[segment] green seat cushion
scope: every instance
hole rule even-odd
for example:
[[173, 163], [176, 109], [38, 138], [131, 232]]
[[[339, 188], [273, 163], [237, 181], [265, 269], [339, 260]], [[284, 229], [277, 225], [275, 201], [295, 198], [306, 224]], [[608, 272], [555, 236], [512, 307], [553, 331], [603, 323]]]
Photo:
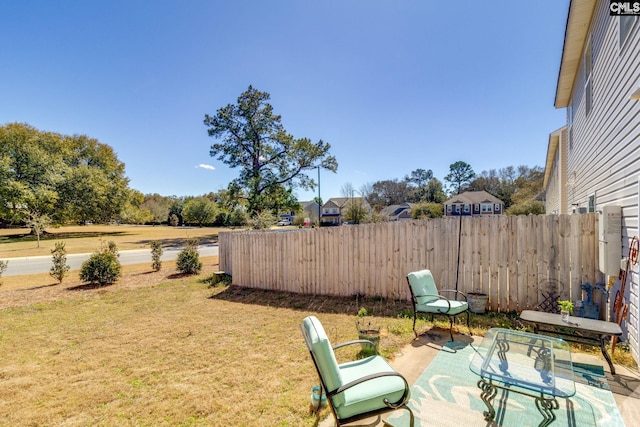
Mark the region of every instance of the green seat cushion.
[[427, 304], [417, 304], [415, 308], [417, 312], [430, 313], [438, 313], [452, 315], [456, 315], [465, 311], [468, 309], [468, 303], [465, 301], [461, 301], [451, 300], [448, 302], [442, 299], [440, 300], [434, 301]]
[[[387, 399], [392, 403], [399, 402], [406, 390], [404, 379], [398, 376], [387, 376], [369, 380], [348, 389], [334, 396], [332, 402], [337, 414], [341, 420], [352, 416], [387, 407], [382, 399]], [[396, 372], [382, 356], [372, 356], [365, 359], [344, 363], [339, 366], [341, 378], [344, 384], [372, 374], [383, 372]]]
[[319, 320], [314, 316], [309, 316], [303, 320], [303, 327], [311, 345], [311, 351], [316, 361], [319, 372], [329, 392], [335, 390], [342, 385], [341, 375], [334, 352], [323, 327]]

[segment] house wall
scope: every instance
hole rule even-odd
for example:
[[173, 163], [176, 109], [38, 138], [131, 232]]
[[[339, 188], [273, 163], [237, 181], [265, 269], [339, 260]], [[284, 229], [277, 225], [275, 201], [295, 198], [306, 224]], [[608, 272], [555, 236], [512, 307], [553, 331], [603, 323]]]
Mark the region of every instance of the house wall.
[[558, 163], [558, 174], [557, 178], [559, 187], [559, 214], [565, 214], [569, 213], [567, 206], [569, 188], [567, 184], [567, 148], [568, 150], [567, 141], [567, 129], [563, 128], [559, 133], [559, 139], [558, 152], [559, 156]]
[[319, 205], [316, 203], [309, 203], [303, 210], [303, 217], [308, 218], [313, 222], [317, 222], [318, 221], [319, 209]]
[[[548, 214], [563, 214], [570, 213], [568, 206], [567, 196], [572, 187], [572, 183], [567, 182], [567, 143], [566, 138], [567, 136], [566, 127], [551, 134], [550, 138], [557, 142], [553, 156], [553, 162], [551, 166], [551, 172], [549, 176], [549, 180], [545, 189], [545, 212]], [[552, 146], [550, 142], [550, 150]]]
[[550, 175], [549, 181], [545, 190], [545, 212], [548, 214], [559, 214], [561, 205], [560, 198], [560, 183], [559, 154], [557, 150], [555, 153], [553, 165], [553, 170]]
[[[621, 242], [623, 256], [627, 256], [629, 243], [632, 237], [638, 235], [640, 160], [640, 101], [631, 100], [630, 95], [640, 86], [640, 22], [635, 23], [630, 37], [623, 46], [619, 47], [619, 18], [609, 16], [609, 1], [601, 0], [596, 6], [589, 30], [592, 47], [592, 106], [587, 116], [586, 108], [584, 62], [580, 67], [574, 83], [569, 111], [573, 110], [572, 125], [569, 129], [567, 156], [568, 187], [566, 207], [569, 211], [574, 204], [587, 208], [590, 195], [595, 198], [596, 210], [609, 203], [622, 206], [622, 223]], [[638, 277], [638, 267], [634, 266], [629, 278], [625, 295], [630, 306], [628, 322], [624, 324], [636, 361], [640, 353], [639, 334], [640, 327]], [[615, 285], [611, 295], [612, 302], [619, 284]]]

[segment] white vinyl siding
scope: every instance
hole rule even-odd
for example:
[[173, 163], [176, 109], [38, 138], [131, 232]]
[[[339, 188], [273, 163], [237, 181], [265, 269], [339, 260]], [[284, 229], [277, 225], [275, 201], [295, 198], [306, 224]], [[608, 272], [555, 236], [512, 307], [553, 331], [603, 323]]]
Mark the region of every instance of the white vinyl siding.
[[[596, 6], [589, 30], [591, 62], [591, 72], [585, 69], [585, 57], [576, 75], [570, 102], [573, 106], [572, 147], [567, 156], [567, 170], [572, 186], [568, 185], [567, 210], [573, 205], [589, 208], [589, 198], [597, 194], [593, 201], [596, 210], [607, 204], [622, 205], [623, 223], [621, 238], [622, 253], [626, 256], [630, 239], [639, 234], [638, 224], [640, 220], [639, 204], [640, 150], [640, 101], [631, 100], [630, 95], [640, 84], [640, 38], [635, 24], [624, 42], [624, 50], [620, 49], [619, 19], [613, 19], [609, 16], [608, 1], [600, 0]], [[630, 311], [625, 339], [629, 339], [635, 359], [640, 359], [640, 345], [639, 340], [640, 322], [638, 274], [633, 272], [628, 280]], [[586, 94], [587, 78], [591, 84], [591, 106], [587, 105]]]
[[567, 180], [567, 127], [564, 127], [554, 132], [550, 136], [549, 149], [552, 149], [552, 140], [557, 139], [557, 146], [553, 154], [553, 163], [547, 167], [551, 166], [548, 181], [545, 188], [545, 212], [548, 214], [567, 214], [567, 196], [573, 184]]

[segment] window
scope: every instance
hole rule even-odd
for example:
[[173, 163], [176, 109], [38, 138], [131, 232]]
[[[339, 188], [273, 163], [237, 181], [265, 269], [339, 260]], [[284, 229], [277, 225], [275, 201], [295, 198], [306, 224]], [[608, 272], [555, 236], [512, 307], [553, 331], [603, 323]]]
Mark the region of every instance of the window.
[[591, 38], [589, 38], [585, 49], [584, 56], [584, 67], [585, 89], [585, 115], [588, 116], [591, 110], [592, 102], [592, 49]]
[[619, 16], [619, 46], [622, 47], [625, 43], [629, 36], [633, 28], [637, 18], [637, 16], [629, 15]]
[[455, 211], [456, 213], [460, 213], [460, 206], [461, 205], [457, 204], [455, 206]]
[[481, 209], [482, 213], [492, 213], [492, 204], [490, 203], [482, 203], [481, 205]]
[[465, 213], [469, 213], [470, 211], [470, 206], [469, 204], [465, 204], [464, 207], [464, 211]]
[[452, 211], [452, 205], [447, 205], [447, 212], [451, 213]]
[[588, 212], [592, 213], [595, 212], [595, 194], [591, 195], [590, 195], [588, 199]]
[[500, 212], [501, 208], [500, 210], [500, 204], [495, 204], [494, 209], [495, 212]]

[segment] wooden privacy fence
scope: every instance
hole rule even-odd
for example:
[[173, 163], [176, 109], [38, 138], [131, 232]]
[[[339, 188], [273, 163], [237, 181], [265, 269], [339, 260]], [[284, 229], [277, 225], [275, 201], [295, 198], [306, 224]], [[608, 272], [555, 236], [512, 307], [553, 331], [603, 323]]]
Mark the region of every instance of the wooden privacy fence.
[[597, 214], [576, 215], [541, 215], [447, 218], [418, 221], [355, 225], [285, 231], [249, 231], [220, 233], [220, 269], [232, 275], [233, 285], [310, 294], [379, 296], [404, 300], [410, 299], [406, 278], [407, 273], [421, 269], [431, 269], [439, 288], [457, 288], [463, 292], [481, 292], [489, 295], [489, 310], [508, 311], [535, 308], [553, 292], [562, 299], [582, 300], [580, 284], [587, 282], [594, 284], [604, 278], [597, 268]]

